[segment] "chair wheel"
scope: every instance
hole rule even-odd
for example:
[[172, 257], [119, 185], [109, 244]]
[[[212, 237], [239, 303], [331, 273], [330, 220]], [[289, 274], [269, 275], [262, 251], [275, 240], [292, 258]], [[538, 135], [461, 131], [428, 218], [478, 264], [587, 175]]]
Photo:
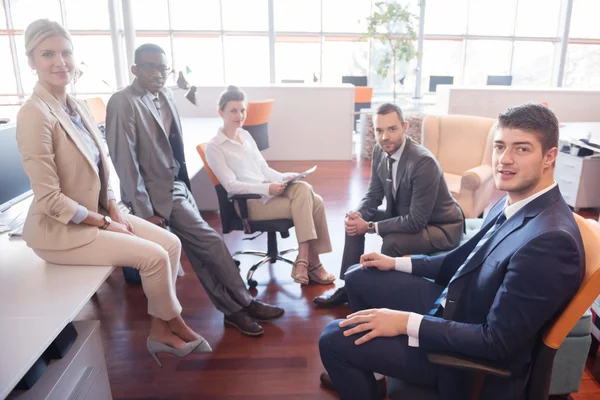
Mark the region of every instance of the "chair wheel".
[[257, 287], [258, 283], [257, 281], [252, 279], [253, 280], [249, 280], [248, 283], [250, 289], [253, 289]]
[[234, 261], [238, 269], [239, 269], [241, 264], [239, 260], [234, 259]]

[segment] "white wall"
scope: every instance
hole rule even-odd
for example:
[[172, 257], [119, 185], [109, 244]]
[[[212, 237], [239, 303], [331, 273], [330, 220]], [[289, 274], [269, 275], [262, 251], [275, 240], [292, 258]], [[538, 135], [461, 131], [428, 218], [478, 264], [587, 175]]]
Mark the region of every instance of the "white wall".
[[498, 86], [460, 87], [453, 85], [438, 85], [437, 90], [437, 114], [455, 114], [479, 116], [484, 117], [497, 118], [498, 114], [509, 107], [529, 102], [547, 102], [549, 107], [555, 112], [561, 122], [600, 122], [600, 90], [576, 90], [561, 88], [530, 89], [524, 88]]
[[[275, 100], [269, 122], [269, 149], [264, 150], [263, 154], [267, 160], [352, 160], [352, 142], [354, 99], [354, 86], [348, 84], [333, 86], [280, 84], [267, 86], [250, 86], [241, 88], [246, 94], [249, 101], [257, 101], [269, 99]], [[221, 93], [225, 90], [225, 86], [202, 86], [197, 88], [195, 106], [185, 99], [186, 90], [174, 89], [175, 101], [182, 118], [187, 117], [217, 117], [217, 104]]]

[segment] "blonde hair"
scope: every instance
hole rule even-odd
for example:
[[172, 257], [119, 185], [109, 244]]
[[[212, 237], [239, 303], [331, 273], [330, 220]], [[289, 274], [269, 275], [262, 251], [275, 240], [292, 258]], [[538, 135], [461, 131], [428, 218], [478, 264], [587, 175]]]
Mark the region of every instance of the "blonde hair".
[[57, 22], [46, 19], [38, 19], [29, 24], [24, 35], [26, 55], [30, 58], [33, 56], [33, 52], [39, 44], [50, 37], [60, 35], [67, 39], [72, 44], [72, 40], [68, 31], [61, 25]]

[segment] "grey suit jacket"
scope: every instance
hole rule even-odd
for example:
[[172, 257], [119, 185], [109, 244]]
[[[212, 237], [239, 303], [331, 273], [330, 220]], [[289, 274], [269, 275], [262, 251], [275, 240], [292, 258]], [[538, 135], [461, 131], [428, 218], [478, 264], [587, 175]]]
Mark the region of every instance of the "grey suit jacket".
[[[150, 95], [135, 80], [131, 85], [113, 94], [107, 105], [106, 136], [110, 154], [120, 181], [122, 201], [131, 208], [133, 214], [142, 218], [147, 218], [153, 215], [159, 215], [168, 221], [172, 210], [175, 160], [180, 164], [179, 178], [190, 188], [184, 155], [182, 141], [178, 140], [177, 148], [172, 148], [163, 125], [162, 119], [157, 112]], [[167, 88], [162, 89], [174, 118], [170, 133], [181, 136], [182, 132], [180, 120], [171, 91]]]
[[[398, 185], [395, 200], [391, 195], [386, 201], [394, 206], [388, 208], [386, 219], [378, 223], [379, 235], [384, 236], [389, 233], [400, 233], [415, 234], [427, 229], [433, 246], [440, 249], [445, 249], [459, 245], [464, 225], [464, 219], [462, 211], [450, 192], [443, 176], [442, 170], [434, 156], [425, 148], [406, 136], [406, 144], [396, 168]], [[360, 204], [358, 210], [366, 221], [372, 220], [386, 195], [385, 190], [385, 183], [387, 176], [387, 169], [386, 154], [380, 146], [376, 145], [373, 152], [371, 175], [367, 193]]]

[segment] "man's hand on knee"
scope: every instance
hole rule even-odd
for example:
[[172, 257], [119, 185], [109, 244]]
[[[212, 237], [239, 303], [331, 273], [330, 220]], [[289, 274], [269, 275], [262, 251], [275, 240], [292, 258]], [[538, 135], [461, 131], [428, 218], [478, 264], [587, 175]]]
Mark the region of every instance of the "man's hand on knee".
[[363, 217], [358, 216], [353, 218], [346, 217], [345, 222], [345, 227], [346, 233], [350, 236], [354, 236], [363, 235], [367, 233], [368, 227], [368, 223], [361, 218]]
[[395, 269], [395, 258], [387, 256], [376, 252], [375, 252], [362, 255], [360, 259], [360, 264], [364, 267], [373, 267], [378, 269], [382, 271], [389, 271]]
[[409, 312], [393, 310], [382, 308], [384, 309], [372, 309], [359, 311], [348, 316], [347, 319], [339, 323], [340, 328], [357, 325], [343, 332], [344, 336], [349, 336], [369, 331], [356, 340], [354, 344], [359, 345], [365, 343], [376, 337], [392, 337], [407, 334], [407, 326], [410, 313]]

